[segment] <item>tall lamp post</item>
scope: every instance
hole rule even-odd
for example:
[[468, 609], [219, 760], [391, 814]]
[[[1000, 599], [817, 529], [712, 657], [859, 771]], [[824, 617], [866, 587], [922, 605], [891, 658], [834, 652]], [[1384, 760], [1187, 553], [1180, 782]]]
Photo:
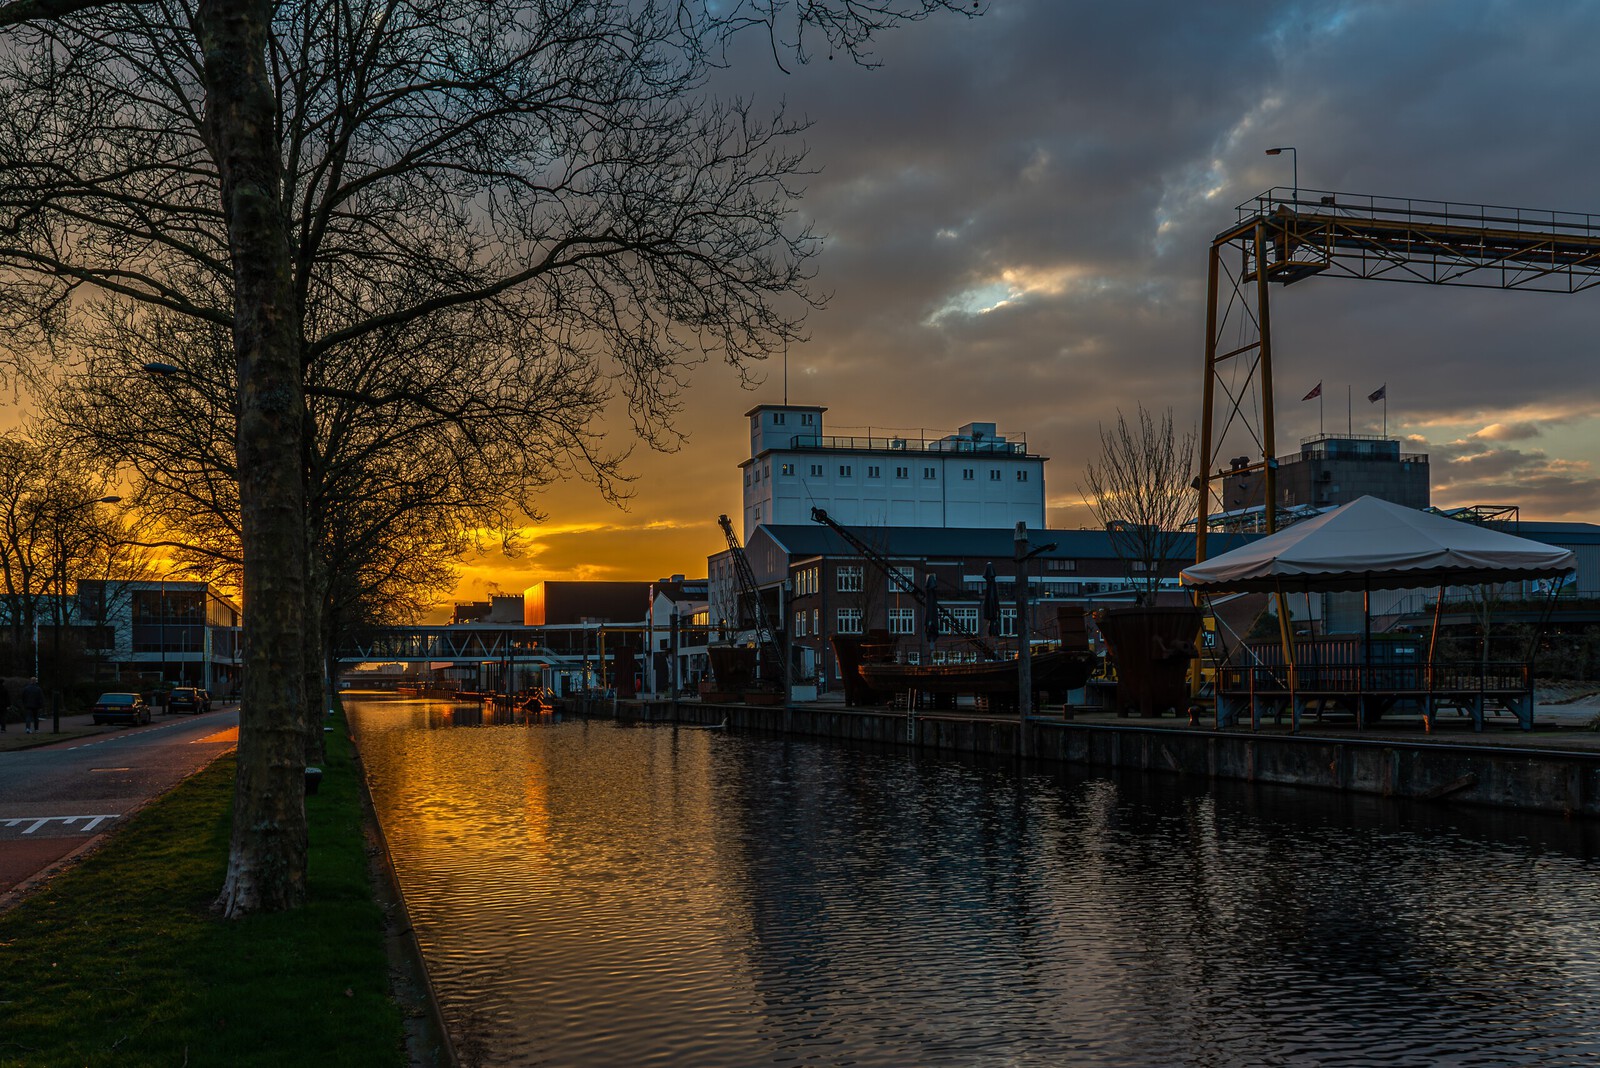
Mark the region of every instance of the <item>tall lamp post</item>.
[[1014, 538], [1014, 555], [1016, 566], [1017, 631], [1019, 654], [1018, 680], [1019, 736], [1019, 754], [1025, 757], [1030, 755], [1028, 722], [1032, 713], [1032, 682], [1029, 574], [1028, 563], [1036, 556], [1056, 549], [1056, 542], [1031, 548], [1026, 521], [1018, 521], [1015, 527]]
[[1298, 200], [1298, 175], [1297, 152], [1295, 146], [1280, 146], [1266, 149], [1264, 153], [1273, 157], [1285, 152], [1291, 153], [1293, 190], [1293, 201], [1297, 206]]
[[[60, 733], [62, 694], [59, 678], [61, 674], [61, 631], [64, 625], [64, 607], [66, 584], [66, 560], [62, 547], [58, 545], [56, 577], [55, 622], [53, 644], [53, 670], [56, 677], [52, 681], [52, 733]], [[113, 504], [122, 501], [120, 496], [111, 495], [77, 504], [73, 510], [91, 509], [98, 504]], [[36, 612], [35, 617], [35, 678], [39, 675], [38, 617]]]

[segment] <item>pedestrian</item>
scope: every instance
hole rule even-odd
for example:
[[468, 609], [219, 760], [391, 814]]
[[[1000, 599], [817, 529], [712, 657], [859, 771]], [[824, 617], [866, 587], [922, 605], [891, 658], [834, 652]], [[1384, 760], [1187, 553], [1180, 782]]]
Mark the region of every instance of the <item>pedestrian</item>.
[[29, 679], [21, 694], [21, 703], [23, 707], [25, 730], [26, 734], [38, 731], [39, 717], [44, 704], [44, 694], [37, 679]]

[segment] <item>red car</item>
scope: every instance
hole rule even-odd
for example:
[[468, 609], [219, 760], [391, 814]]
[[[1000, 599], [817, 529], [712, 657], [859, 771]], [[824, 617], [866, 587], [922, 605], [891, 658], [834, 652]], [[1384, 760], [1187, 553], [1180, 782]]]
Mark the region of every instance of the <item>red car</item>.
[[132, 725], [147, 724], [151, 722], [151, 714], [149, 706], [139, 694], [129, 693], [105, 693], [98, 698], [92, 709], [93, 723], [98, 724], [124, 722]]

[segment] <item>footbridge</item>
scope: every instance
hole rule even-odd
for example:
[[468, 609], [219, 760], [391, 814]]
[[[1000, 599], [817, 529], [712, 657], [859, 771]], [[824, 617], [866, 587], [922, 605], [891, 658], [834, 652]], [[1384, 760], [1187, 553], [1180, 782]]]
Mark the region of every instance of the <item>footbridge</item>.
[[467, 663], [501, 662], [515, 658], [520, 662], [553, 657], [565, 660], [567, 656], [551, 654], [546, 628], [507, 624], [455, 624], [376, 628], [348, 640], [335, 650], [335, 659], [342, 664], [367, 663]]

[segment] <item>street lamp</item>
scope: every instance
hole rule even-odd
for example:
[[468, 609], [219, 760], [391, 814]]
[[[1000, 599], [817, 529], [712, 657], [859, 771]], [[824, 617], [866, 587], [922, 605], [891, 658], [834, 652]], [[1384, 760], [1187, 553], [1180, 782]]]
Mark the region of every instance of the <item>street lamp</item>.
[[1291, 153], [1293, 181], [1293, 201], [1297, 206], [1298, 198], [1298, 175], [1297, 152], [1295, 146], [1281, 146], [1266, 149], [1264, 153], [1273, 157], [1285, 152]]
[[1018, 677], [1019, 755], [1025, 757], [1029, 755], [1028, 722], [1032, 712], [1032, 679], [1029, 589], [1029, 562], [1040, 554], [1053, 551], [1058, 547], [1055, 542], [1031, 548], [1026, 521], [1018, 521], [1014, 531], [1014, 559], [1016, 566], [1017, 633], [1019, 653]]
[[[61, 631], [64, 625], [64, 607], [66, 580], [66, 563], [64, 553], [58, 544], [56, 576], [55, 621], [53, 644], [54, 672], [59, 677], [52, 682], [52, 733], [59, 733], [62, 696], [59, 680], [61, 672]], [[116, 495], [109, 495], [101, 498], [85, 501], [73, 506], [73, 510], [90, 509], [99, 504], [112, 504], [120, 502], [122, 498]], [[35, 611], [34, 626], [35, 678], [40, 676], [39, 652], [38, 613]]]

